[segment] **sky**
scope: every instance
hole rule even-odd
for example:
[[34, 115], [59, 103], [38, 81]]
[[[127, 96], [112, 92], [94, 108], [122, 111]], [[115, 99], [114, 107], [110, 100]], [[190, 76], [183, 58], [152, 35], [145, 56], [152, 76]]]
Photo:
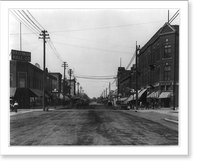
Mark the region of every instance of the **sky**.
[[[33, 22], [32, 23], [29, 19], [29, 27], [25, 26], [22, 22], [21, 27], [21, 43], [22, 51], [26, 51], [31, 52], [31, 63], [34, 64], [38, 63], [43, 70], [43, 40], [39, 38], [39, 33], [34, 31], [40, 31], [34, 29], [32, 24], [34, 23], [43, 30], [44, 28], [48, 32], [50, 39], [47, 39], [46, 48], [46, 66], [50, 72], [59, 72], [63, 75], [64, 73], [63, 62], [67, 62], [68, 66], [67, 70], [72, 69], [74, 75], [86, 94], [91, 98], [100, 96], [105, 89], [108, 88], [110, 81], [112, 90], [116, 90], [116, 83], [114, 78], [117, 74], [117, 69], [120, 65], [120, 58], [121, 60], [121, 66], [126, 68], [135, 52], [136, 43], [142, 47], [168, 20], [168, 10], [169, 10], [169, 19], [175, 14], [178, 9], [24, 9], [12, 9], [9, 13], [9, 50], [20, 50], [20, 20], [25, 19], [23, 16], [29, 16]], [[112, 79], [93, 79], [79, 78], [82, 76], [91, 78], [103, 76], [107, 76]], [[179, 25], [179, 16], [171, 23], [174, 25]], [[65, 75], [69, 80], [69, 74]]]

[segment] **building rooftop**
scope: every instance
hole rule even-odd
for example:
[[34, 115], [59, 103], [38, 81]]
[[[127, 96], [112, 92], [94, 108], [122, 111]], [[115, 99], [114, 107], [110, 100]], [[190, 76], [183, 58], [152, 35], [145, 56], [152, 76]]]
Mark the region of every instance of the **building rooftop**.
[[145, 45], [141, 48], [140, 53], [144, 52], [149, 46], [150, 45], [155, 42], [155, 39], [156, 41], [158, 37], [159, 39], [160, 35], [161, 35], [173, 33], [176, 31], [180, 32], [179, 31], [179, 25], [171, 25], [167, 22], [155, 33]]

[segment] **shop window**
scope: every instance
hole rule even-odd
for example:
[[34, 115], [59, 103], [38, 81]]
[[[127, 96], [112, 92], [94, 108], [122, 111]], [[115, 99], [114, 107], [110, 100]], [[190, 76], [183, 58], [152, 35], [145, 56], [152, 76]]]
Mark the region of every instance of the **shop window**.
[[161, 86], [161, 91], [165, 91], [165, 86]]
[[164, 66], [164, 75], [162, 76], [164, 76], [163, 80], [165, 81], [169, 81], [171, 78], [171, 66], [167, 65], [168, 66]]
[[167, 85], [166, 88], [167, 91], [169, 91], [171, 87], [170, 85]]
[[19, 88], [26, 88], [26, 73], [19, 73]]

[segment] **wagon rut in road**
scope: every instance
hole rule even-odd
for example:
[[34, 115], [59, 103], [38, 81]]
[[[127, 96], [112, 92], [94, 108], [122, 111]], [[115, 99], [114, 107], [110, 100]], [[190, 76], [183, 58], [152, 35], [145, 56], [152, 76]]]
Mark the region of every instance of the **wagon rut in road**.
[[12, 117], [11, 124], [11, 145], [178, 145], [178, 132], [170, 129], [158, 123], [141, 117], [135, 116], [116, 110], [106, 109], [108, 110], [102, 109], [78, 110], [72, 109], [74, 110], [57, 111], [55, 112], [35, 115], [33, 114], [15, 117]]

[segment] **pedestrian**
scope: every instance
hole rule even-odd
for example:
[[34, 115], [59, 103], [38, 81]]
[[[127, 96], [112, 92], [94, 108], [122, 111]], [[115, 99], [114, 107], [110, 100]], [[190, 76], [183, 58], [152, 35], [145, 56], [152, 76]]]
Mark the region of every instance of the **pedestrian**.
[[13, 107], [14, 105], [14, 111], [17, 113], [18, 104], [17, 101], [15, 101]]
[[47, 99], [45, 101], [45, 110], [48, 111], [49, 109], [49, 103]]
[[140, 104], [140, 109], [142, 109], [142, 102], [138, 103]]
[[34, 107], [34, 103], [35, 102], [31, 101], [31, 106], [32, 110]]
[[146, 109], [149, 109], [149, 102], [147, 100], [146, 105]]

